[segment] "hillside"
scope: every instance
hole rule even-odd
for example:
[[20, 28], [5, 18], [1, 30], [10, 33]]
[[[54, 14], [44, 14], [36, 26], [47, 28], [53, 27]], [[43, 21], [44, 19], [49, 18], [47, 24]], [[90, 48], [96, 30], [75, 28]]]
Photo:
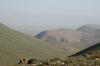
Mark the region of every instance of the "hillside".
[[90, 33], [93, 32], [95, 32], [99, 30], [100, 32], [100, 25], [92, 24], [87, 24], [85, 25], [84, 25], [77, 29], [77, 31]]
[[17, 60], [24, 58], [32, 58], [41, 59], [45, 59], [49, 58], [48, 59], [56, 56], [57, 57], [62, 58], [62, 57], [67, 55], [66, 52], [59, 48], [55, 47], [54, 48], [51, 44], [45, 43], [36, 39], [32, 37], [30, 37], [26, 35], [14, 30], [7, 27], [2, 24], [0, 24], [0, 64], [13, 64], [18, 62]]
[[83, 49], [93, 45], [99, 42], [100, 40], [100, 25], [90, 24], [86, 24], [88, 25], [83, 25], [83, 26], [75, 30], [71, 29], [66, 29], [68, 28], [61, 29], [49, 30], [41, 32], [35, 36], [37, 38], [43, 41], [44, 41], [54, 44], [52, 45], [56, 45], [64, 49], [65, 49], [70, 52], [75, 52]]
[[[70, 52], [75, 52], [79, 50], [79, 47], [81, 47], [80, 41], [81, 42], [82, 33], [71, 29], [54, 29], [56, 30], [52, 30], [44, 31], [35, 36], [37, 38], [43, 41], [45, 41], [51, 43], [53, 44], [51, 45], [55, 45], [60, 47]], [[77, 38], [76, 39], [76, 37], [77, 37]]]
[[100, 25], [92, 24], [87, 24], [85, 25], [84, 25], [76, 30], [77, 31], [84, 33], [84, 36], [82, 38], [84, 43], [88, 45], [88, 47], [93, 45], [99, 42], [100, 42]]
[[[99, 43], [95, 45], [94, 45], [79, 52], [75, 54], [65, 58], [65, 59], [54, 58], [46, 61], [40, 60], [36, 60], [32, 61], [32, 63], [31, 64], [35, 66], [100, 66], [100, 43]], [[30, 66], [30, 64], [24, 64], [26, 63], [22, 64], [24, 63], [20, 64], [16, 64], [15, 66]], [[9, 65], [12, 66], [14, 65]]]
[[94, 53], [99, 52], [100, 54], [100, 43], [97, 44], [92, 46], [82, 50], [82, 51], [79, 52], [71, 56], [79, 56], [90, 53], [92, 53], [96, 52]]
[[[54, 29], [56, 30], [52, 30], [44, 31], [40, 33], [35, 36], [36, 38], [40, 39], [53, 43], [61, 43], [59, 42], [63, 43], [61, 42], [65, 43], [69, 43], [67, 42], [74, 43], [72, 42], [77, 43], [81, 42], [79, 40], [81, 36], [81, 35], [82, 34], [77, 31], [70, 29]], [[78, 37], [77, 38], [77, 39], [74, 38]]]
[[[67, 57], [65, 61], [69, 63], [66, 65], [71, 66], [69, 65], [73, 66], [77, 66], [75, 65], [80, 66], [100, 66], [100, 43], [99, 43], [95, 45], [94, 45], [83, 50], [75, 54], [70, 56], [71, 57]], [[71, 64], [70, 62], [71, 60]]]

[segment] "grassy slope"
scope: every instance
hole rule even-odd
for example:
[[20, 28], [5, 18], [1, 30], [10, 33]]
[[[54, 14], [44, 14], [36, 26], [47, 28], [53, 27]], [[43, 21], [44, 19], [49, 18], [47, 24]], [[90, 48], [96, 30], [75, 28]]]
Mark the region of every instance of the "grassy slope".
[[[78, 53], [77, 53], [74, 55], [70, 57], [68, 57], [64, 60], [59, 60], [62, 61], [65, 63], [63, 66], [100, 66], [100, 43], [97, 44], [83, 50]], [[55, 65], [53, 66], [61, 66], [59, 63]], [[51, 66], [53, 65], [48, 65]], [[86, 54], [88, 55], [85, 55]]]
[[9, 64], [16, 63], [17, 61], [18, 60], [22, 58], [33, 58], [40, 59], [51, 58], [56, 56], [57, 57], [62, 57], [66, 55], [67, 55], [67, 54], [58, 48], [52, 46], [52, 45], [45, 43], [42, 42], [38, 40], [31, 37], [29, 37], [23, 34], [8, 28], [9, 27], [3, 26], [5, 25], [0, 24], [0, 64], [6, 64], [4, 63]]
[[[54, 62], [56, 64], [54, 65], [50, 65], [51, 62], [50, 61], [48, 66], [100, 66], [100, 43], [99, 43], [95, 45], [85, 49], [78, 53], [72, 56], [66, 58], [66, 59], [56, 61], [58, 60], [56, 58]], [[62, 65], [59, 63], [57, 62], [59, 61], [63, 61], [61, 62], [65, 64], [63, 65]], [[14, 65], [6, 65], [9, 66], [14, 66]], [[88, 54], [88, 56], [85, 56], [85, 54]], [[22, 66], [27, 66], [29, 66], [25, 64], [25, 65]], [[18, 65], [19, 66], [21, 66], [21, 65]], [[17, 66], [16, 64], [15, 66], [16, 66]], [[84, 55], [83, 56], [83, 54], [84, 54]], [[53, 60], [54, 60], [54, 59], [53, 58]], [[44, 66], [44, 65], [43, 64], [43, 66]]]

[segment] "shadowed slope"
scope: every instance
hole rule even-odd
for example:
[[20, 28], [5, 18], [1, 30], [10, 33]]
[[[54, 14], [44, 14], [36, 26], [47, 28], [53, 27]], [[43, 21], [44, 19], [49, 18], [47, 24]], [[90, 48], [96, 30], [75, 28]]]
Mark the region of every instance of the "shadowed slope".
[[92, 46], [82, 50], [82, 51], [79, 52], [71, 56], [76, 56], [83, 55], [89, 53], [96, 52], [100, 52], [100, 43], [97, 44]]

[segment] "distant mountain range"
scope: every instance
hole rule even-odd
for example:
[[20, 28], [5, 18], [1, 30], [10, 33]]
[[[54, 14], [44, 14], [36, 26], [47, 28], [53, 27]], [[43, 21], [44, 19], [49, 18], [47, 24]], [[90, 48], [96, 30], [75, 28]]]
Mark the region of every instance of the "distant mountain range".
[[[37, 38], [43, 40], [41, 41], [45, 41], [51, 43], [53, 45], [55, 45], [63, 48], [64, 49], [65, 49], [70, 52], [73, 52], [78, 50], [80, 50], [75, 47], [80, 46], [80, 41], [82, 34], [80, 32], [69, 29], [58, 29], [56, 30], [44, 31], [35, 36]], [[76, 38], [77, 36], [77, 40]], [[74, 44], [74, 45], [73, 46], [73, 44]]]
[[100, 25], [90, 24], [86, 24], [88, 25], [83, 25], [83, 26], [75, 30], [69, 29], [67, 29], [63, 28], [65, 29], [60, 29], [52, 30], [44, 31], [36, 35], [35, 37], [43, 41], [45, 41], [53, 44], [54, 45], [61, 46], [59, 47], [63, 46], [61, 47], [67, 50], [65, 51], [68, 51], [73, 52], [78, 51], [93, 45], [99, 42], [100, 42]]

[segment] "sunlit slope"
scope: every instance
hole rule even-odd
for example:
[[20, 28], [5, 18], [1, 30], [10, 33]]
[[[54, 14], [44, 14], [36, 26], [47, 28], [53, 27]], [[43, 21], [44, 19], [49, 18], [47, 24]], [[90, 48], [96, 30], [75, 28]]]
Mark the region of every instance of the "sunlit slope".
[[55, 57], [60, 57], [60, 58], [66, 55], [67, 55], [64, 51], [58, 48], [54, 47], [50, 44], [45, 43], [31, 37], [25, 35], [19, 32], [13, 30], [1, 24], [0, 25], [0, 64], [6, 64], [4, 63], [8, 64], [6, 63], [10, 64], [18, 62], [16, 61], [22, 58], [30, 58], [43, 59]]

